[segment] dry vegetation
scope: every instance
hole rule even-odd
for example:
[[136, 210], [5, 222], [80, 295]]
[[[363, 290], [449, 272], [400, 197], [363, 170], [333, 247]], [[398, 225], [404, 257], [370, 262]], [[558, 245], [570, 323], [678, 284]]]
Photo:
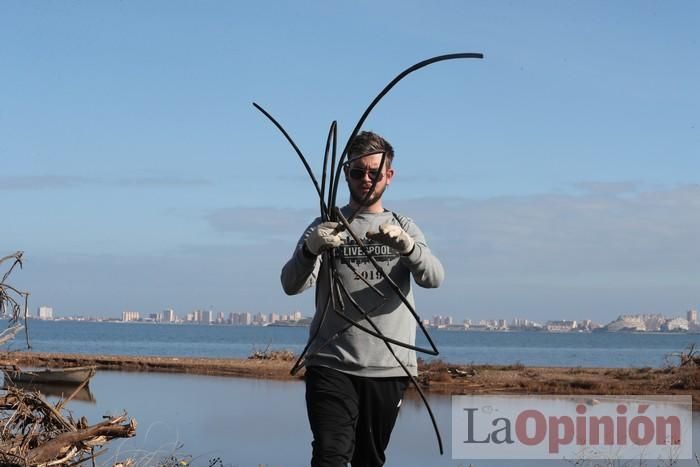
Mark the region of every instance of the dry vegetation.
[[111, 417], [90, 427], [84, 417], [77, 421], [62, 413], [60, 409], [66, 401], [61, 402], [58, 407], [46, 401], [39, 393], [22, 390], [10, 387], [0, 399], [0, 464], [4, 466], [42, 466], [75, 464], [89, 460], [100, 454], [95, 448], [103, 445], [115, 438], [133, 437], [135, 433], [136, 421], [127, 419], [126, 415]]
[[695, 361], [659, 369], [645, 368], [634, 368], [630, 369], [527, 367], [520, 364], [512, 365], [453, 365], [438, 360], [420, 365], [419, 381], [424, 388], [432, 392], [451, 394], [485, 394], [500, 393], [523, 394], [543, 394], [654, 395], [692, 395], [695, 408], [700, 404], [700, 365]]
[[[70, 396], [54, 405], [48, 402], [40, 393], [9, 386], [0, 395], [0, 466], [23, 466], [76, 465], [93, 459], [103, 451], [95, 451], [96, 447], [102, 446], [114, 438], [134, 437], [137, 422], [127, 419], [126, 415], [105, 418], [102, 422], [89, 426], [84, 417], [76, 421], [69, 415], [65, 415], [61, 409], [89, 382], [85, 380]], [[9, 268], [0, 278], [0, 316], [7, 319], [8, 327], [0, 333], [0, 344], [11, 340], [26, 324], [29, 292], [23, 291], [8, 283], [8, 278], [14, 269], [22, 267], [23, 252], [19, 252], [0, 258], [0, 263], [10, 264]], [[29, 337], [27, 332], [27, 347], [29, 347]], [[24, 319], [24, 326], [19, 322]]]
[[[662, 368], [579, 368], [527, 367], [521, 364], [505, 365], [455, 365], [436, 360], [426, 363], [420, 361], [418, 380], [424, 390], [435, 393], [450, 394], [537, 394], [664, 395], [685, 394], [692, 395], [696, 407], [700, 407], [700, 365], [693, 359], [688, 360], [688, 351], [677, 355], [679, 363]], [[72, 366], [95, 365], [102, 370], [174, 372], [286, 380], [299, 379], [289, 374], [293, 355], [286, 351], [270, 351], [262, 353], [255, 353], [248, 359], [109, 356], [92, 356], [72, 354], [33, 353], [29, 352], [0, 354], [0, 363], [45, 366]]]

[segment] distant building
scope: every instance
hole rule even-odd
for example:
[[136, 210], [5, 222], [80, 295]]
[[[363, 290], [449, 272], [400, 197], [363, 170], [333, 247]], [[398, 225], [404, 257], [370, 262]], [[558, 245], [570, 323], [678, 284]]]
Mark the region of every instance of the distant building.
[[268, 320], [267, 316], [262, 313], [263, 312], [258, 312], [253, 318], [253, 324], [258, 325], [263, 325], [267, 324]]
[[253, 323], [252, 315], [248, 312], [244, 312], [238, 313], [232, 312], [229, 316], [229, 323], [234, 325], [243, 326], [247, 326]]
[[201, 310], [200, 313], [200, 317], [199, 322], [205, 324], [210, 324], [213, 320], [213, 311], [211, 310]]
[[41, 306], [38, 308], [37, 317], [40, 319], [45, 320], [49, 320], [53, 319], [53, 308], [48, 306]]
[[542, 328], [542, 325], [536, 322], [525, 319], [519, 318], [515, 318], [512, 322], [512, 328], [519, 329], [537, 329]]
[[176, 317], [175, 313], [173, 309], [166, 309], [161, 312], [161, 322], [170, 323], [172, 323], [176, 321]]
[[556, 321], [548, 321], [545, 325], [545, 329], [549, 332], [569, 332], [573, 330], [577, 327], [577, 321], [561, 320]]
[[666, 331], [689, 331], [689, 325], [688, 320], [679, 317], [677, 318], [673, 318], [666, 321], [662, 326], [661, 330]]
[[488, 324], [484, 322], [480, 321], [479, 323], [465, 324], [468, 330], [473, 331], [489, 331], [493, 330], [493, 327]]
[[449, 326], [453, 324], [453, 320], [451, 316], [446, 316], [436, 315], [438, 316], [434, 316], [432, 321], [432, 325], [437, 328], [443, 328]]
[[694, 309], [690, 309], [687, 313], [687, 320], [689, 324], [698, 324], [698, 311]]
[[135, 321], [139, 321], [140, 317], [139, 312], [135, 311], [125, 311], [123, 312], [122, 313], [122, 321], [124, 322]]
[[189, 321], [197, 322], [201, 322], [202, 318], [202, 311], [200, 310], [194, 310], [191, 314], [191, 320]]

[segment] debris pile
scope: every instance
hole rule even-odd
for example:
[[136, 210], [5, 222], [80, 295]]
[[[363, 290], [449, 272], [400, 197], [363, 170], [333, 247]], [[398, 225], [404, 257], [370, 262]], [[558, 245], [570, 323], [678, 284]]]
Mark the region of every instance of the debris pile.
[[106, 417], [104, 421], [90, 426], [84, 417], [76, 421], [69, 415], [65, 415], [60, 411], [70, 397], [54, 406], [39, 393], [8, 386], [5, 393], [0, 396], [0, 466], [29, 466], [74, 465], [93, 459], [104, 451], [95, 449], [104, 445], [112, 439], [134, 437], [136, 429], [136, 420], [126, 418], [126, 414], [114, 417]]
[[287, 350], [269, 350], [267, 349], [263, 351], [254, 351], [249, 355], [248, 359], [257, 360], [274, 360], [291, 361], [296, 358], [295, 354], [291, 351]]

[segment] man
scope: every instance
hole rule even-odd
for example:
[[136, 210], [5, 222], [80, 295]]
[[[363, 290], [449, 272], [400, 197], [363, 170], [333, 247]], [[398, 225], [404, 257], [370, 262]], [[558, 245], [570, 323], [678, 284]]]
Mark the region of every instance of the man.
[[[305, 373], [307, 412], [313, 436], [312, 466], [346, 466], [349, 461], [353, 467], [380, 466], [384, 464], [386, 449], [409, 378], [396, 359], [401, 361], [412, 375], [418, 375], [415, 351], [391, 343], [395, 358], [382, 340], [348, 323], [341, 314], [367, 328], [373, 329], [360, 307], [385, 336], [414, 346], [416, 322], [406, 306], [341, 225], [317, 218], [303, 234], [291, 258], [283, 267], [281, 279], [285, 292], [290, 295], [297, 294], [316, 284], [316, 312], [311, 326]], [[384, 209], [382, 199], [394, 176], [392, 165], [394, 153], [390, 144], [376, 133], [362, 132], [353, 139], [344, 171], [350, 194], [350, 204], [340, 209], [346, 218], [359, 209], [350, 226], [413, 306], [410, 276], [422, 287], [439, 287], [445, 273], [440, 262], [430, 251], [422, 233], [412, 220]], [[340, 284], [335, 297], [331, 297], [329, 271], [335, 269]], [[335, 263], [331, 269], [322, 263], [332, 257], [323, 253], [332, 249]], [[374, 191], [369, 195], [374, 179], [376, 183]]]

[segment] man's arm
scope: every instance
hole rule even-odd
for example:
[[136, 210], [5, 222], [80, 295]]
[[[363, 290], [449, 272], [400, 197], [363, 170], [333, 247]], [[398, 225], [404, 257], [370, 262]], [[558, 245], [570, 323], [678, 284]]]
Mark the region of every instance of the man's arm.
[[321, 222], [317, 218], [307, 229], [299, 241], [291, 259], [283, 267], [281, 278], [283, 288], [288, 295], [298, 294], [315, 283], [320, 266], [319, 256], [325, 251], [339, 246], [342, 242], [338, 232], [338, 222]]
[[298, 242], [292, 256], [283, 267], [281, 273], [281, 281], [283, 289], [287, 295], [295, 295], [300, 293], [310, 287], [315, 283], [320, 265], [320, 261], [318, 257], [310, 253], [306, 247], [306, 240], [311, 232], [315, 229], [319, 222], [318, 218], [308, 227]]
[[436, 288], [440, 286], [444, 278], [444, 269], [439, 259], [433, 255], [426, 242], [422, 233], [415, 224], [411, 223], [407, 232], [414, 239], [415, 243], [412, 251], [407, 255], [403, 255], [400, 261], [409, 268], [415, 281], [419, 286], [427, 288]]

